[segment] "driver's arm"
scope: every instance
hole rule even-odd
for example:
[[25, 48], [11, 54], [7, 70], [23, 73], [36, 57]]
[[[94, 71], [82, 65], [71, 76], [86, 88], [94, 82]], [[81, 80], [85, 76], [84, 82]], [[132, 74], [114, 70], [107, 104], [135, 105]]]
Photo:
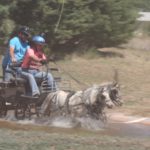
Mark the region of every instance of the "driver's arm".
[[33, 60], [37, 62], [39, 62], [43, 59], [41, 58], [39, 58], [35, 55], [33, 50], [29, 49], [28, 52], [29, 57]]
[[16, 59], [14, 53], [14, 47], [10, 46], [9, 50], [11, 59], [12, 62], [16, 62]]

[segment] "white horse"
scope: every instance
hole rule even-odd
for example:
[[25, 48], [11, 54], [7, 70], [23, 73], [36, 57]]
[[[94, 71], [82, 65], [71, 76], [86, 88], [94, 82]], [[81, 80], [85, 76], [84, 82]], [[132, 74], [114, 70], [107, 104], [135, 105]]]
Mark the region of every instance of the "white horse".
[[[49, 94], [44, 101], [41, 107], [41, 113], [45, 115], [50, 115], [50, 114], [55, 112], [58, 113], [56, 112], [63, 114], [61, 115], [67, 114], [71, 114], [69, 113], [76, 114], [76, 113], [81, 114], [83, 110], [83, 108], [82, 110], [84, 103], [82, 101], [82, 97], [83, 91], [72, 92], [68, 92], [60, 90], [58, 90], [58, 91], [50, 93]], [[73, 110], [70, 110], [71, 109]]]
[[119, 85], [116, 83], [106, 83], [104, 84], [96, 85], [90, 88], [86, 89], [83, 93], [84, 104], [86, 105], [88, 112], [91, 116], [95, 117], [95, 118], [103, 120], [103, 121], [106, 120], [106, 117], [104, 109], [107, 107], [108, 108], [113, 108], [115, 106], [121, 106], [123, 103], [122, 99], [121, 101]]
[[41, 107], [41, 113], [45, 115], [50, 115], [54, 113], [61, 113], [61, 115], [64, 115], [69, 114], [75, 116], [91, 115], [91, 116], [96, 118], [99, 119], [103, 119], [105, 118], [105, 114], [104, 111], [105, 107], [110, 108], [111, 108], [116, 105], [121, 105], [122, 103], [119, 97], [119, 90], [117, 84], [111, 83], [110, 84], [106, 84], [96, 85], [89, 88], [85, 90], [81, 91], [74, 92], [58, 91], [50, 93], [44, 101]]

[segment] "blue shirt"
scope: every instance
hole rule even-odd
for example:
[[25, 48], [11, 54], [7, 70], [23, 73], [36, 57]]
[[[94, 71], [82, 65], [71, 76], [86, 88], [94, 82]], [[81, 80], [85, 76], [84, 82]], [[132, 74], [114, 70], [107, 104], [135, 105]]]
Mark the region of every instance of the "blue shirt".
[[[23, 59], [27, 49], [29, 48], [29, 46], [27, 42], [23, 42], [18, 38], [20, 37], [15, 36], [17, 37], [12, 38], [9, 42], [9, 48], [12, 47], [14, 48], [14, 55], [17, 61], [18, 62], [22, 60]], [[7, 66], [7, 64], [11, 63], [10, 51], [8, 48], [2, 62], [3, 66]]]

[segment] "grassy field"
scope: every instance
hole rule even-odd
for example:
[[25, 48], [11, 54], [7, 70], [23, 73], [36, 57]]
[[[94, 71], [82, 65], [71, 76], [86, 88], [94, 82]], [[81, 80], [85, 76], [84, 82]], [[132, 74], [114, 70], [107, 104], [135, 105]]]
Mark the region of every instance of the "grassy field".
[[[60, 66], [61, 73], [63, 78], [68, 80], [71, 82], [71, 86], [73, 90], [77, 90], [84, 89], [93, 85], [94, 84], [100, 84], [104, 82], [108, 82], [113, 81], [114, 77], [114, 70], [117, 70], [119, 75], [119, 82], [121, 86], [121, 92], [124, 103], [123, 107], [111, 109], [110, 112], [120, 112], [125, 114], [145, 116], [150, 117], [150, 54], [150, 50], [141, 50], [118, 48], [106, 48], [99, 50], [96, 57], [89, 53], [81, 57], [76, 55], [66, 56], [65, 60], [57, 61], [58, 66]], [[65, 129], [61, 129], [35, 126], [17, 125], [12, 123], [8, 123], [4, 124], [0, 121], [0, 150], [138, 150], [146, 150], [150, 149], [149, 138], [141, 138], [121, 136], [117, 136], [109, 133], [101, 132], [95, 132], [97, 131], [90, 132], [82, 130], [72, 129], [73, 130]], [[68, 76], [68, 73], [74, 77], [83, 84], [79, 84]]]
[[81, 130], [73, 129], [75, 130], [65, 129], [59, 129], [55, 128], [41, 127], [29, 125], [18, 125], [11, 123], [10, 125], [8, 122], [4, 128], [1, 124], [0, 133], [0, 150], [138, 150], [148, 150], [150, 147], [149, 138], [141, 138], [121, 136], [115, 136], [112, 134], [105, 133], [104, 131], [98, 132], [93, 132]]

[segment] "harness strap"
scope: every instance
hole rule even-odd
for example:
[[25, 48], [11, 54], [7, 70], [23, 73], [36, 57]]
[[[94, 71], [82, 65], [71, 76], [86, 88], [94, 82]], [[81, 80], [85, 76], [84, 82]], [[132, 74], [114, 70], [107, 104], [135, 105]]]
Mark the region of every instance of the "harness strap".
[[67, 114], [70, 114], [69, 105], [69, 101], [71, 97], [75, 94], [75, 91], [72, 91], [67, 95], [64, 107], [66, 111]]

